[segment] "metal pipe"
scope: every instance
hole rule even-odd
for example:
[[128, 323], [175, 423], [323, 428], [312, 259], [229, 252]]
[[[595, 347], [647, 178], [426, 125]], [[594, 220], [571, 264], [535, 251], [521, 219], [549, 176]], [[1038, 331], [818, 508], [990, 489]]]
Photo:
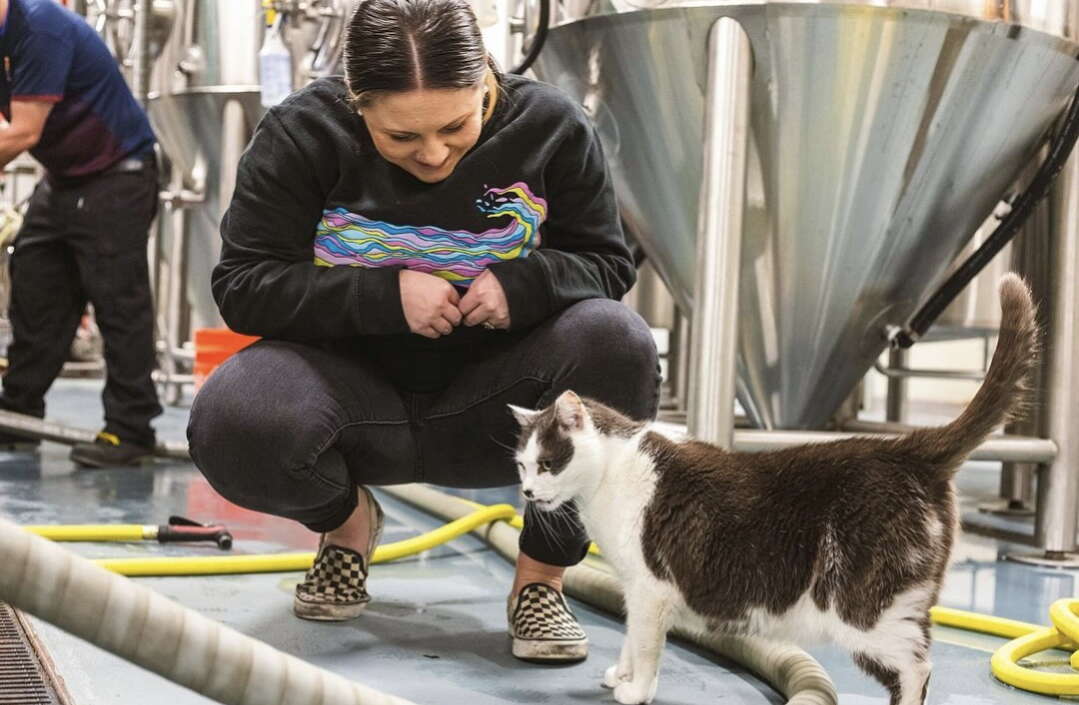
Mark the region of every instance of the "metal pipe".
[[1036, 540], [1049, 558], [1076, 551], [1077, 514], [1079, 510], [1079, 433], [1074, 432], [1079, 421], [1079, 279], [1075, 276], [1079, 269], [1079, 156], [1073, 154], [1061, 175], [1054, 196], [1059, 195], [1052, 236], [1053, 293], [1051, 325], [1047, 350], [1046, 419], [1048, 435], [1060, 448], [1054, 463], [1039, 472], [1036, 524]]
[[[804, 444], [823, 443], [854, 438], [893, 438], [900, 434], [890, 433], [866, 433], [852, 432], [735, 430], [733, 450], [740, 452], [759, 452], [779, 450]], [[987, 460], [1046, 463], [1051, 462], [1057, 455], [1057, 444], [1047, 439], [999, 436], [990, 436], [969, 457], [974, 460]]]
[[[886, 420], [893, 422], [901, 422], [905, 420], [907, 404], [907, 382], [905, 378], [888, 376], [886, 404]], [[909, 349], [894, 348], [889, 351], [888, 369], [905, 369], [909, 363]]]
[[874, 369], [891, 380], [895, 379], [918, 378], [932, 378], [979, 381], [983, 380], [985, 375], [982, 371], [959, 370], [915, 369], [892, 365], [890, 356], [889, 366], [885, 367], [878, 361], [874, 361]]
[[703, 180], [698, 219], [698, 259], [692, 329], [691, 367], [697, 381], [690, 386], [688, 424], [693, 436], [730, 448], [733, 430], [736, 369], [738, 289], [745, 195], [752, 54], [748, 38], [738, 21], [724, 17], [713, 23], [709, 39], [708, 88], [704, 120]]
[[1006, 511], [1031, 513], [1031, 506], [1035, 493], [1035, 476], [1036, 468], [1030, 463], [1023, 463], [1007, 462], [1002, 465], [1000, 488], [1000, 496], [1003, 501], [1003, 506]]
[[[34, 417], [8, 411], [0, 410], [0, 431], [7, 432], [22, 436], [71, 445], [79, 443], [93, 443], [97, 435], [94, 431], [66, 426]], [[154, 454], [159, 457], [164, 457], [182, 460], [190, 460], [186, 442], [158, 441], [155, 447]]]
[[[1051, 193], [1050, 197], [1039, 203], [1012, 246], [1009, 268], [1024, 277], [1030, 287], [1034, 301], [1039, 309], [1039, 324], [1045, 327], [1045, 314], [1052, 310], [1052, 281], [1050, 244], [1052, 240], [1052, 209], [1060, 202], [1057, 193]], [[978, 506], [980, 510], [1012, 516], [1033, 516], [1035, 511], [1037, 466], [1029, 463], [1006, 463], [1002, 465], [999, 502], [985, 506]], [[1039, 356], [1038, 363], [1030, 382], [1032, 402], [1019, 419], [1004, 428], [1005, 433], [1028, 436], [1047, 437], [1045, 418], [1044, 397], [1039, 391], [1046, 389], [1046, 368], [1044, 356]], [[986, 350], [984, 367], [989, 367], [991, 335], [984, 336]]]
[[132, 45], [131, 51], [134, 55], [132, 59], [132, 81], [135, 98], [141, 106], [146, 107], [150, 81], [149, 20], [151, 9], [151, 0], [136, 0], [134, 11], [134, 23]]

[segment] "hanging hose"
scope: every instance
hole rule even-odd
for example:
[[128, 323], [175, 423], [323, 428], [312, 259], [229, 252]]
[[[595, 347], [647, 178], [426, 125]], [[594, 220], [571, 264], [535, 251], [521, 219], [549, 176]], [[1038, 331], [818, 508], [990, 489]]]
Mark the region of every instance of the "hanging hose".
[[1079, 85], [1065, 115], [1058, 136], [1050, 145], [1049, 154], [1027, 188], [1016, 200], [1012, 208], [981, 246], [965, 260], [962, 264], [919, 310], [904, 329], [896, 331], [892, 336], [890, 342], [893, 347], [908, 348], [923, 336], [940, 315], [969, 283], [1017, 233], [1027, 220], [1034, 208], [1047, 194], [1054, 180], [1066, 163], [1079, 135]]
[[550, 0], [540, 0], [540, 14], [538, 26], [525, 57], [519, 64], [509, 72], [513, 74], [522, 74], [530, 68], [540, 53], [545, 43], [549, 31], [550, 19]]

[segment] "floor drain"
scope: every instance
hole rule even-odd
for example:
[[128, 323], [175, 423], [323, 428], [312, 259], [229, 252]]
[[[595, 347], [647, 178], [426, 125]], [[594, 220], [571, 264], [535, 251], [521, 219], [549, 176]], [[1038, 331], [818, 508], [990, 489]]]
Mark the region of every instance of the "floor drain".
[[66, 705], [68, 701], [54, 686], [50, 664], [42, 663], [36, 644], [28, 634], [25, 623], [8, 605], [0, 602], [0, 705]]

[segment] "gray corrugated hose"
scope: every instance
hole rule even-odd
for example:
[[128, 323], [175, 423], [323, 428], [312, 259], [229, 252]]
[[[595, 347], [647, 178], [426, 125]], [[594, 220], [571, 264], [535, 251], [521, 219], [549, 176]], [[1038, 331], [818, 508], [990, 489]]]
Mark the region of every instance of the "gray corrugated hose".
[[[837, 705], [838, 699], [834, 686], [826, 671], [812, 656], [795, 646], [775, 644], [756, 639], [728, 636], [702, 635], [679, 624], [671, 631], [674, 635], [738, 663], [756, 674], [788, 698], [788, 705]], [[589, 558], [583, 563], [567, 570], [564, 580], [564, 589], [571, 597], [620, 615], [623, 609], [621, 588], [616, 578], [608, 572], [602, 562]], [[384, 487], [380, 490], [444, 519], [454, 520], [475, 510], [474, 506], [463, 500], [424, 486], [408, 485], [399, 487]], [[497, 522], [473, 531], [508, 559], [515, 562], [518, 551], [519, 532], [503, 522]]]
[[106, 650], [203, 695], [229, 705], [415, 705], [409, 701], [376, 691], [286, 654], [205, 617], [121, 576], [116, 575], [0, 518], [0, 599], [59, 627]]

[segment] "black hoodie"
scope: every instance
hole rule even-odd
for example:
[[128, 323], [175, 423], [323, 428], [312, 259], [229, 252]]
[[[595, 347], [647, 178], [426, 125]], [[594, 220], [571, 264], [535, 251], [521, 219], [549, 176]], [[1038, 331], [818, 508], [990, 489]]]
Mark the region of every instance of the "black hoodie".
[[212, 276], [213, 293], [226, 323], [236, 332], [278, 339], [375, 349], [392, 356], [419, 354], [424, 365], [455, 348], [473, 346], [501, 332], [461, 327], [435, 341], [409, 333], [401, 303], [397, 271], [405, 267], [439, 274], [463, 290], [482, 269], [489, 268], [506, 292], [513, 331], [526, 330], [577, 301], [593, 298], [620, 299], [635, 281], [635, 270], [623, 237], [611, 183], [598, 138], [583, 110], [554, 86], [509, 75], [495, 111], [475, 144], [445, 181], [428, 185], [379, 156], [361, 117], [347, 106], [345, 83], [339, 78], [319, 79], [270, 110], [261, 121], [239, 164], [234, 196], [222, 222], [222, 257]]

